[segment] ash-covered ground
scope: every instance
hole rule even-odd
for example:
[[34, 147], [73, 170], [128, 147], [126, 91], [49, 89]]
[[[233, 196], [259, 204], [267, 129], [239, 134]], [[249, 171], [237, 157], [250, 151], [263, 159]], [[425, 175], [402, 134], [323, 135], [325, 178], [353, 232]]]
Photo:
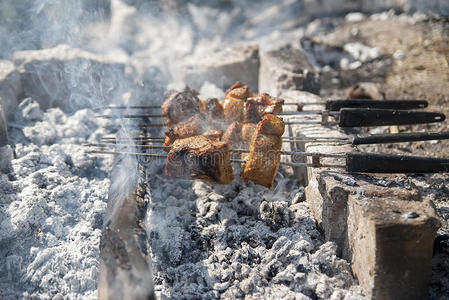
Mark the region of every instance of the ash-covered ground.
[[280, 174], [277, 178], [277, 187], [272, 191], [252, 184], [246, 185], [240, 180], [236, 180], [230, 185], [220, 186], [198, 181], [168, 181], [158, 174], [151, 181], [151, 186], [158, 186], [152, 193], [152, 200], [148, 219], [150, 231], [156, 293], [163, 298], [239, 298], [244, 297], [250, 299], [270, 298], [295, 299], [362, 299], [361, 292], [351, 274], [349, 263], [336, 256], [336, 245], [331, 242], [324, 243], [304, 199], [304, 190], [296, 180], [285, 178]]
[[[98, 1], [98, 5], [89, 6], [88, 1], [76, 1], [58, 5], [50, 1], [38, 1], [30, 7], [23, 1], [11, 1], [0, 3], [0, 82], [2, 102], [8, 118], [9, 142], [16, 153], [9, 170], [0, 175], [0, 299], [95, 299], [97, 295], [100, 238], [114, 157], [85, 154], [83, 143], [100, 141], [101, 137], [118, 131], [127, 122], [97, 118], [93, 107], [114, 103], [160, 103], [166, 87], [180, 87], [195, 74], [207, 75], [210, 70], [225, 70], [219, 63], [196, 70], [191, 65], [230, 58], [214, 54], [229, 46], [258, 45], [258, 50], [229, 52], [243, 57], [243, 68], [257, 66], [253, 59], [263, 52], [287, 45], [303, 49], [321, 80], [321, 96], [343, 97], [345, 89], [361, 81], [375, 82], [387, 97], [409, 98], [418, 97], [428, 99], [432, 108], [447, 112], [448, 96], [446, 88], [448, 78], [448, 20], [438, 15], [448, 11], [443, 0], [427, 8], [424, 1], [326, 1], [325, 5], [315, 5], [313, 1], [196, 1], [186, 4], [182, 1]], [[363, 297], [348, 263], [337, 257], [335, 244], [323, 241], [304, 199], [304, 191], [297, 181], [282, 170], [275, 181], [279, 184], [273, 191], [237, 180], [224, 187], [196, 181], [168, 181], [162, 175], [162, 166], [151, 167], [150, 182], [152, 195], [147, 217], [156, 294], [162, 298], [217, 298], [358, 299]], [[448, 175], [439, 174], [403, 178], [421, 187], [424, 195], [433, 199], [444, 225], [437, 235], [432, 283], [429, 294], [432, 299], [440, 299], [448, 295], [449, 219]], [[362, 148], [367, 151], [448, 156], [447, 142], [427, 142], [402, 145]], [[211, 83], [205, 83], [201, 91], [203, 95], [220, 96], [227, 84], [224, 76]], [[372, 133], [393, 130], [448, 130], [447, 122], [436, 125], [373, 129]], [[245, 73], [233, 66], [229, 71], [247, 82], [257, 81], [257, 72]], [[22, 12], [30, 22], [18, 21]]]
[[21, 120], [20, 125], [10, 123], [10, 135], [15, 147], [16, 158], [12, 162], [12, 171], [8, 174], [0, 174], [0, 216], [1, 220], [0, 233], [0, 254], [2, 262], [0, 270], [0, 295], [2, 299], [12, 299], [33, 297], [37, 299], [49, 299], [58, 294], [74, 299], [79, 298], [95, 298], [98, 275], [99, 242], [106, 205], [109, 185], [109, 172], [112, 158], [100, 159], [85, 154], [82, 144], [103, 134], [109, 123], [97, 118], [91, 110], [80, 110], [69, 116], [56, 107], [43, 113], [36, 102], [29, 101], [21, 110], [17, 111], [16, 118]]

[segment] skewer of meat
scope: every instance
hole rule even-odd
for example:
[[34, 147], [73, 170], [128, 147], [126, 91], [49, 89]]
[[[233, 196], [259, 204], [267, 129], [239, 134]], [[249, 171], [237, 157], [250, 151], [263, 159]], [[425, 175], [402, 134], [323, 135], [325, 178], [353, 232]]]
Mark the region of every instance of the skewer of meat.
[[282, 146], [282, 137], [285, 127], [283, 120], [275, 115], [271, 114], [266, 114], [258, 124], [252, 136], [249, 148], [250, 151], [243, 168], [241, 175], [245, 182], [252, 181], [255, 183], [271, 188], [273, 184], [275, 176], [278, 170], [280, 162], [280, 153]]
[[230, 161], [229, 148], [229, 144], [225, 142], [215, 141], [201, 135], [183, 139], [179, 139], [174, 142], [167, 156], [165, 174], [169, 178], [200, 179], [221, 184], [228, 184], [234, 179], [232, 166]]

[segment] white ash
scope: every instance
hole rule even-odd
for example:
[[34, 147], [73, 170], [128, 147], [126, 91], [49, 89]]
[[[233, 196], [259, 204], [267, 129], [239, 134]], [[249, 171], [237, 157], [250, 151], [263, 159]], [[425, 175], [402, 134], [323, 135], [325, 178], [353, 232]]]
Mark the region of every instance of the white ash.
[[12, 160], [12, 174], [0, 174], [0, 255], [4, 262], [0, 266], [0, 299], [30, 298], [36, 299], [50, 299], [59, 293], [72, 299], [95, 299], [97, 295], [97, 286], [99, 259], [99, 242], [109, 186], [109, 171], [112, 160], [92, 157], [84, 153], [83, 143], [93, 140], [107, 127], [112, 127], [110, 121], [96, 119], [92, 111], [81, 110], [72, 115], [66, 115], [59, 108], [51, 109], [40, 115], [39, 104], [31, 100], [27, 100], [28, 104], [16, 113], [16, 117], [24, 122], [23, 129], [11, 128], [10, 134], [15, 143], [16, 158]]
[[152, 188], [152, 200], [148, 216], [148, 224], [153, 262], [153, 268], [156, 294], [163, 299], [193, 298], [214, 299], [224, 298], [273, 299], [312, 299], [321, 298], [344, 299], [362, 299], [363, 297], [352, 276], [349, 264], [336, 256], [336, 245], [331, 242], [324, 243], [304, 199], [304, 190], [296, 180], [277, 178], [277, 188], [273, 191], [251, 184], [244, 184], [239, 178], [226, 186], [215, 185], [199, 181], [170, 181], [157, 174], [150, 182]]

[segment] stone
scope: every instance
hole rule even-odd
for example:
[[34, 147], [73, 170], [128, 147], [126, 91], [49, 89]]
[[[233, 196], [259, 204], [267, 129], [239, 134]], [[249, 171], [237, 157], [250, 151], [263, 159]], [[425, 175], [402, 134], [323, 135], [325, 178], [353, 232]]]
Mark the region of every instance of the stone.
[[344, 51], [345, 51], [351, 55], [354, 60], [359, 61], [363, 63], [372, 61], [382, 56], [382, 54], [380, 50], [376, 47], [370, 47], [358, 42], [353, 42], [355, 43], [346, 43], [343, 47]]
[[199, 90], [205, 81], [207, 81], [222, 89], [227, 89], [237, 81], [244, 81], [250, 88], [254, 92], [258, 90], [259, 58], [259, 50], [257, 46], [248, 45], [250, 46], [242, 46], [230, 47], [211, 53], [200, 53], [186, 58], [178, 79], [193, 88]]
[[67, 112], [83, 108], [118, 103], [122, 94], [132, 85], [126, 74], [126, 62], [121, 59], [113, 61], [82, 50], [63, 45], [57, 47], [41, 50], [18, 51], [14, 53], [14, 62], [19, 68], [24, 96], [31, 97], [38, 102], [43, 110], [52, 107], [58, 107]]
[[360, 22], [364, 20], [365, 19], [365, 15], [359, 12], [350, 12], [352, 13], [348, 13], [345, 17], [345, 21], [348, 22]]
[[345, 91], [346, 97], [348, 99], [372, 99], [381, 100], [385, 99], [385, 97], [380, 90], [377, 84], [372, 82], [361, 82], [349, 88]]
[[283, 90], [299, 90], [319, 94], [320, 88], [319, 75], [315, 72], [313, 67], [307, 58], [306, 54], [300, 49], [290, 46], [286, 46], [279, 49], [265, 52], [261, 54], [261, 63], [259, 75], [259, 92], [266, 92], [273, 96], [279, 96]]
[[380, 0], [376, 1], [364, 0], [359, 1], [347, 0], [326, 0], [318, 2], [313, 0], [304, 0], [304, 13], [311, 17], [324, 16], [334, 16], [343, 14], [348, 12], [355, 11], [371, 14], [377, 12], [393, 9], [398, 11], [413, 12], [420, 12], [443, 17], [449, 15], [449, 3], [444, 0]]
[[[302, 179], [306, 181], [306, 199], [317, 223], [324, 233], [326, 241], [334, 241], [338, 247], [337, 254], [352, 263], [352, 269], [366, 295], [375, 299], [422, 299], [427, 297], [430, 280], [433, 245], [435, 234], [440, 225], [434, 206], [427, 198], [423, 198], [420, 191], [414, 184], [402, 183], [398, 174], [381, 176], [342, 173], [342, 169], [335, 167], [303, 169]], [[307, 124], [292, 125], [295, 136], [305, 138], [309, 136], [348, 137], [344, 132], [333, 127]], [[300, 148], [295, 151], [302, 151], [326, 154], [339, 154], [355, 151], [350, 144], [317, 143], [297, 143]], [[329, 165], [341, 165], [344, 170], [345, 158], [321, 158], [319, 163]], [[296, 116], [295, 120], [319, 121], [320, 117]], [[307, 163], [314, 163], [311, 157], [307, 157]]]
[[161, 72], [159, 68], [155, 66], [150, 66], [143, 68], [138, 68], [133, 62], [133, 66], [135, 66], [136, 73], [135, 79], [133, 79], [134, 83], [130, 99], [124, 103], [130, 105], [158, 105], [162, 104], [168, 81], [165, 75]]
[[6, 118], [9, 119], [13, 116], [18, 103], [18, 96], [21, 92], [21, 86], [19, 74], [17, 70], [12, 62], [7, 60], [0, 60], [0, 97], [2, 98], [3, 108], [3, 112]]
[[[391, 194], [391, 190], [386, 188], [382, 191], [376, 190], [373, 196], [366, 195], [360, 199], [359, 194], [365, 187], [361, 186], [356, 193], [349, 193], [348, 204], [348, 233], [349, 243], [353, 244], [351, 253], [354, 273], [359, 279], [359, 283], [369, 296], [375, 299], [427, 299], [432, 267], [433, 246], [436, 233], [440, 225], [434, 206], [431, 202], [414, 199], [414, 193], [409, 191], [401, 191], [396, 194]], [[407, 217], [403, 217], [404, 213]]]
[[311, 0], [304, 0], [304, 6], [305, 12], [310, 15], [317, 16], [334, 16], [343, 14], [348, 12], [355, 11], [366, 13], [371, 13], [388, 9], [401, 9], [403, 1], [399, 0], [382, 0], [376, 1], [364, 0], [360, 1], [344, 0], [326, 0], [318, 2]]
[[445, 0], [410, 0], [406, 2], [405, 7], [411, 12], [420, 12], [436, 16], [447, 17], [449, 16], [449, 2]]

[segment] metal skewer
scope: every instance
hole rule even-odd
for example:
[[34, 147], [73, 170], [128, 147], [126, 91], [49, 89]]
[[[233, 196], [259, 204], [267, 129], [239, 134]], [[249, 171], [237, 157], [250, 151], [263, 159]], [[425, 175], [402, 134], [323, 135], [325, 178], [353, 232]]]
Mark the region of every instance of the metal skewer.
[[[308, 137], [304, 138], [290, 137], [282, 137], [282, 142], [310, 142], [308, 143], [318, 142], [322, 143], [325, 142], [340, 143], [356, 145], [369, 144], [394, 143], [422, 141], [439, 140], [449, 139], [449, 132], [415, 132], [413, 133], [383, 134], [379, 134], [364, 136], [357, 136], [348, 138], [344, 137], [339, 138], [337, 137]], [[162, 142], [166, 139], [163, 137], [149, 137], [149, 138], [142, 136], [131, 136], [117, 142], [122, 143], [127, 141], [144, 142]], [[116, 138], [113, 136], [104, 136], [101, 141], [110, 142], [116, 142]]]
[[[370, 108], [393, 109], [418, 109], [428, 107], [428, 102], [424, 100], [383, 100], [361, 99], [336, 99], [334, 100], [327, 100], [323, 102], [286, 102], [282, 104], [285, 106], [294, 106], [301, 107], [307, 105], [324, 105], [326, 110], [331, 111], [338, 111], [342, 108]], [[128, 106], [107, 106], [94, 108], [93, 110], [97, 111], [107, 109], [160, 109], [160, 105], [132, 105]]]
[[[284, 155], [309, 156], [315, 156], [320, 155], [318, 156], [322, 157], [341, 158], [345, 156], [341, 154], [323, 154], [310, 152], [290, 151], [280, 151], [280, 154]], [[155, 149], [170, 150], [171, 148], [170, 146], [156, 145], [151, 145], [143, 144], [145, 145], [125, 144], [119, 144], [125, 146], [135, 146], [144, 149]], [[90, 143], [82, 145], [88, 147], [97, 147], [104, 148], [117, 145], [113, 143]], [[228, 151], [238, 153], [246, 153], [250, 152], [249, 149], [231, 149]]]
[[[127, 119], [149, 119], [155, 117], [161, 118], [164, 116], [158, 115], [147, 115], [144, 114], [140, 115], [129, 115], [113, 116], [109, 116], [103, 115], [97, 117], [112, 119], [122, 119], [120, 118]], [[284, 122], [285, 125], [306, 124], [322, 124], [322, 122], [314, 121], [294, 121], [292, 122]], [[147, 124], [143, 124], [140, 126], [147, 127], [164, 127], [167, 125], [159, 123], [145, 123]], [[328, 122], [326, 123], [328, 124], [332, 124], [334, 123]]]
[[[281, 165], [296, 167], [306, 166], [307, 167], [317, 167], [344, 168], [347, 172], [354, 173], [430, 173], [449, 172], [449, 159], [433, 158], [414, 156], [409, 156], [354, 152], [350, 152], [345, 154], [334, 154], [340, 158], [345, 158], [345, 165], [327, 165], [321, 164], [320, 158], [329, 154], [313, 153], [307, 153], [303, 156], [312, 156], [312, 163], [294, 162], [280, 162]], [[158, 158], [166, 158], [167, 155], [145, 153], [95, 150], [93, 151], [87, 151], [87, 153], [106, 154], [114, 154], [144, 156]], [[231, 162], [242, 163], [245, 161], [238, 159], [230, 159]]]
[[[284, 122], [285, 125], [306, 124], [337, 125], [341, 127], [358, 127], [375, 126], [396, 125], [419, 124], [424, 123], [441, 122], [445, 120], [445, 115], [440, 113], [432, 112], [411, 111], [403, 110], [379, 109], [372, 109], [344, 108], [337, 112], [329, 112], [323, 111], [318, 114], [322, 116], [320, 121], [292, 121]], [[99, 117], [116, 118], [139, 118], [148, 121], [153, 117], [161, 117], [161, 115], [147, 114], [136, 114], [134, 115], [123, 115], [101, 116]], [[156, 124], [147, 122], [141, 126], [154, 127], [164, 127], [166, 124]], [[311, 114], [317, 114], [314, 112], [294, 112], [289, 115]], [[333, 121], [329, 121], [330, 116], [339, 120]]]
[[[150, 157], [157, 158], [162, 158], [166, 159], [168, 155], [161, 154], [145, 153], [141, 152], [123, 151], [98, 150], [89, 150], [84, 153], [93, 154], [102, 154], [125, 155], [130, 155]], [[292, 162], [285, 162], [281, 161], [280, 164], [282, 165], [296, 167], [306, 166], [307, 167], [319, 167], [340, 168], [345, 168], [345, 165], [329, 165], [318, 163], [314, 163]], [[320, 154], [322, 153], [297, 152], [302, 154], [301, 156], [324, 157], [345, 158], [345, 154]], [[231, 162], [236, 163], [245, 163], [245, 160], [237, 159], [230, 159]]]

